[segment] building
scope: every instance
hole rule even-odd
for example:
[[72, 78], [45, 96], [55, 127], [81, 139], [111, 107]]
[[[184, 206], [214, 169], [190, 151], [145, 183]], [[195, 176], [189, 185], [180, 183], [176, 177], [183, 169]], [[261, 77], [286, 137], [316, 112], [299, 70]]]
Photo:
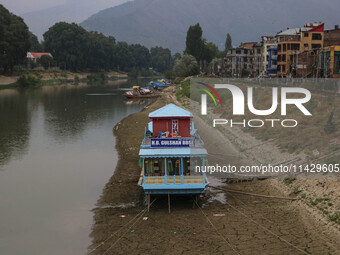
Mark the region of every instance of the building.
[[[324, 23], [306, 23], [303, 27], [299, 28], [293, 28], [285, 30], [280, 32], [276, 35], [278, 55], [277, 60], [277, 74], [282, 77], [285, 77], [294, 73], [299, 73], [294, 68], [293, 61], [297, 58], [293, 56], [297, 54], [304, 51], [316, 51], [323, 47], [324, 33]], [[296, 66], [299, 64], [295, 64], [295, 68], [299, 68]]]
[[225, 65], [226, 72], [230, 74], [233, 77], [241, 77], [250, 75], [252, 76], [256, 76], [260, 74], [262, 70], [262, 49], [261, 45], [255, 42], [249, 42], [247, 43], [242, 43], [238, 48], [234, 48], [228, 51], [226, 56]]
[[[261, 37], [262, 53], [262, 69], [261, 67], [262, 73], [260, 74], [264, 75], [268, 74], [268, 69], [269, 65], [268, 61], [269, 57], [269, 53], [268, 49], [271, 48], [275, 48], [277, 49], [277, 45], [276, 40], [274, 36], [263, 36]], [[276, 61], [277, 59], [277, 50], [276, 51]], [[271, 64], [271, 69], [273, 68]], [[276, 71], [275, 69], [275, 73], [276, 75]], [[272, 54], [274, 53], [273, 51]], [[277, 65], [276, 63], [275, 65]]]
[[324, 48], [320, 54], [321, 61], [321, 69], [324, 70], [324, 76], [327, 77], [336, 78], [340, 78], [340, 45], [336, 45], [332, 46], [328, 46]]
[[266, 61], [267, 62], [266, 67], [266, 73], [267, 75], [272, 77], [277, 76], [277, 55], [278, 57], [277, 46], [274, 44], [267, 48], [267, 52]]
[[324, 47], [331, 46], [340, 45], [340, 30], [339, 25], [335, 25], [334, 29], [330, 30], [325, 30], [324, 33]]
[[43, 56], [46, 55], [51, 57], [52, 58], [53, 58], [52, 54], [48, 52], [27, 52], [27, 58], [30, 59], [35, 62]]
[[173, 104], [169, 104], [149, 114], [151, 121], [146, 129], [145, 136], [139, 151], [141, 170], [141, 176], [138, 183], [143, 189], [148, 198], [149, 205], [151, 195], [167, 194], [168, 198], [173, 194], [202, 194], [208, 182], [204, 172], [196, 171], [197, 167], [203, 169], [206, 163], [207, 152], [192, 120], [193, 115], [189, 112]]

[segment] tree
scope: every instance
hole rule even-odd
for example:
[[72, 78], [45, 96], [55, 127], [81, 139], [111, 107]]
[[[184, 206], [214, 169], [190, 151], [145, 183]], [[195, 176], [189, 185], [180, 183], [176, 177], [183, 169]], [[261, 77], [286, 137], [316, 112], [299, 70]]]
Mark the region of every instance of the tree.
[[12, 72], [14, 66], [23, 62], [26, 58], [26, 54], [30, 47], [29, 35], [29, 31], [27, 26], [24, 22], [22, 18], [11, 13], [2, 5], [0, 3], [0, 66], [5, 72], [10, 71]]
[[202, 39], [202, 28], [201, 28], [199, 23], [195, 24], [197, 25], [190, 26], [187, 32], [186, 41], [186, 48], [184, 52], [185, 54], [194, 56], [197, 61], [201, 60], [202, 52], [203, 45], [204, 43]]
[[140, 69], [143, 68], [149, 68], [150, 64], [151, 57], [150, 54], [149, 49], [139, 44], [133, 44], [129, 46], [129, 48], [133, 58], [133, 66]]
[[211, 42], [207, 43], [205, 43], [205, 39], [202, 41], [204, 42], [203, 47], [202, 56], [202, 60], [206, 60], [208, 64], [209, 63], [216, 57], [217, 57], [219, 53], [219, 49], [218, 48], [215, 44]]
[[229, 33], [227, 33], [225, 45], [225, 52], [227, 53], [228, 50], [232, 49], [232, 39]]
[[37, 36], [33, 34], [33, 33], [29, 31], [29, 36], [30, 46], [29, 51], [32, 52], [41, 52], [43, 50], [42, 47], [42, 46], [39, 42]]
[[117, 66], [119, 70], [126, 71], [131, 71], [133, 66], [133, 57], [131, 52], [129, 48], [129, 45], [125, 42], [118, 42], [115, 48], [114, 54], [117, 62]]
[[54, 56], [54, 60], [58, 63], [61, 68], [76, 71], [85, 69], [87, 65], [88, 55], [88, 46], [89, 36], [87, 31], [81, 27], [74, 23], [70, 24], [63, 22], [59, 22], [54, 25], [46, 32], [43, 35], [45, 42], [44, 41], [45, 50], [50, 52]]
[[174, 71], [178, 77], [185, 77], [197, 74], [199, 73], [199, 68], [196, 60], [194, 56], [188, 55], [184, 55], [179, 59], [175, 60]]
[[51, 56], [47, 55], [44, 55], [40, 57], [39, 62], [44, 68], [46, 70], [51, 66], [53, 62], [53, 58]]
[[151, 60], [151, 64], [153, 68], [159, 72], [163, 73], [167, 70], [171, 69], [171, 65], [172, 59], [171, 51], [167, 48], [158, 47], [154, 47], [150, 49]]

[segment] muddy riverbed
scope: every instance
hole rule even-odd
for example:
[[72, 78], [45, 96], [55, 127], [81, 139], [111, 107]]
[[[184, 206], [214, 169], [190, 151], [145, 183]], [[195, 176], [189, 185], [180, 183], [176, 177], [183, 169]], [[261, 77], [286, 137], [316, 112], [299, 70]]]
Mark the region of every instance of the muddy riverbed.
[[[152, 205], [150, 212], [145, 212], [145, 200], [143, 192], [137, 185], [140, 174], [140, 169], [138, 165], [138, 155], [139, 147], [143, 137], [144, 128], [149, 120], [147, 114], [174, 100], [170, 97], [165, 95], [140, 112], [129, 116], [115, 126], [114, 133], [118, 139], [116, 145], [119, 155], [119, 160], [115, 173], [106, 185], [94, 213], [95, 222], [91, 235], [93, 243], [88, 250], [90, 254], [338, 254], [340, 250], [339, 239], [339, 232], [327, 230], [322, 222], [317, 222], [295, 201], [248, 196], [207, 188], [205, 195], [200, 197], [197, 208], [191, 197], [173, 196], [171, 200], [171, 214], [168, 213], [167, 199], [159, 196]], [[240, 182], [225, 185], [223, 178], [211, 179], [211, 186], [220, 186], [255, 193], [276, 196], [286, 196], [272, 185], [269, 180]], [[210, 139], [206, 146], [208, 152], [215, 145]], [[234, 149], [230, 147], [230, 156], [234, 153]]]

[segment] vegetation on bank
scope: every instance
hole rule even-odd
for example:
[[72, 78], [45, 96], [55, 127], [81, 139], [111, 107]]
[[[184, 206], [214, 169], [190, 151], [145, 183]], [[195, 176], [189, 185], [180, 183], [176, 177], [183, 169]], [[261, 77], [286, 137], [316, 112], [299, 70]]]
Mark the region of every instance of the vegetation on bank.
[[[313, 93], [312, 98], [306, 105], [306, 108], [312, 113], [313, 117], [307, 117], [301, 113], [300, 109], [288, 104], [287, 111], [290, 119], [294, 119], [298, 121], [298, 126], [294, 128], [286, 128], [281, 126], [279, 122], [275, 122], [275, 128], [272, 128], [270, 122], [260, 128], [250, 127], [242, 128], [246, 132], [250, 132], [258, 139], [266, 141], [270, 140], [275, 140], [275, 142], [283, 152], [295, 153], [304, 152], [312, 159], [323, 155], [327, 155], [340, 150], [340, 116], [338, 113], [338, 105], [340, 105], [340, 97], [337, 97], [333, 94]], [[214, 107], [214, 102], [208, 99], [208, 104], [215, 113], [220, 115], [220, 118], [231, 119], [235, 122], [240, 122], [244, 120], [259, 119], [256, 115], [252, 114], [246, 107], [244, 116], [232, 116], [232, 103], [223, 104], [223, 108], [218, 107]], [[254, 91], [254, 108], [269, 109], [272, 103], [272, 87], [256, 87]], [[190, 90], [190, 80], [180, 81], [176, 86], [176, 96], [179, 101], [183, 101], [184, 96], [189, 98], [191, 93], [191, 99], [199, 101], [200, 92], [194, 89]], [[232, 102], [232, 96], [230, 90], [219, 90], [218, 92], [223, 101]], [[280, 107], [270, 116], [270, 119], [277, 119], [281, 120], [285, 119], [281, 114]], [[339, 155], [328, 159], [323, 159], [326, 161], [340, 163]], [[238, 84], [246, 96], [248, 84], [240, 84]], [[213, 83], [210, 79], [209, 84]]]
[[[35, 35], [30, 32], [23, 19], [9, 12], [4, 6], [0, 4], [0, 17], [4, 20], [0, 24], [0, 73], [8, 74], [13, 72], [16, 66], [33, 69], [41, 65], [45, 70], [54, 67], [75, 72], [84, 72], [119, 71], [135, 73], [135, 69], [144, 74], [148, 71], [150, 67], [155, 71], [161, 73], [172, 69], [175, 60], [179, 54], [172, 55], [170, 49], [159, 47], [154, 47], [149, 49], [139, 44], [129, 44], [125, 42], [117, 42], [115, 38], [111, 36], [105, 36], [99, 32], [88, 31], [74, 23], [58, 22], [48, 29], [43, 35], [44, 40], [41, 44]], [[27, 51], [38, 52], [50, 52], [54, 58], [45, 55], [36, 61], [30, 60], [26, 58]]]

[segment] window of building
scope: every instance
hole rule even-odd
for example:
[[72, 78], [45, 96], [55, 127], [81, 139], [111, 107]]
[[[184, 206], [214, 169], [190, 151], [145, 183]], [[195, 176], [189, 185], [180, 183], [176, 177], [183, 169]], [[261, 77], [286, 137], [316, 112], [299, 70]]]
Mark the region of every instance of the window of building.
[[304, 47], [307, 48], [308, 48], [308, 44], [304, 44]]
[[261, 53], [261, 49], [257, 49], [257, 54], [260, 54]]
[[245, 56], [243, 59], [244, 62], [247, 62], [248, 60], [247, 56], [246, 58]]
[[281, 69], [281, 65], [277, 65], [277, 69], [280, 73]]
[[309, 33], [304, 33], [304, 37], [308, 37], [309, 35]]
[[321, 34], [319, 33], [313, 33], [312, 36], [312, 40], [321, 40], [322, 38]]
[[244, 49], [244, 54], [248, 54], [248, 50], [246, 49]]
[[277, 61], [281, 61], [281, 55], [278, 55], [277, 60]]
[[282, 61], [286, 61], [286, 55], [282, 55]]
[[290, 50], [291, 50], [291, 44], [287, 44], [287, 49]]
[[237, 49], [239, 50], [236, 50], [236, 54], [241, 54], [241, 50]]
[[278, 50], [280, 53], [281, 49], [281, 44], [278, 44]]
[[245, 69], [247, 69], [247, 65], [245, 63], [243, 67]]
[[298, 44], [292, 44], [291, 46], [291, 50], [300, 50], [300, 45]]
[[286, 66], [284, 65], [282, 65], [282, 72], [285, 72], [286, 70]]
[[312, 44], [312, 48], [315, 49], [321, 48], [321, 44]]

